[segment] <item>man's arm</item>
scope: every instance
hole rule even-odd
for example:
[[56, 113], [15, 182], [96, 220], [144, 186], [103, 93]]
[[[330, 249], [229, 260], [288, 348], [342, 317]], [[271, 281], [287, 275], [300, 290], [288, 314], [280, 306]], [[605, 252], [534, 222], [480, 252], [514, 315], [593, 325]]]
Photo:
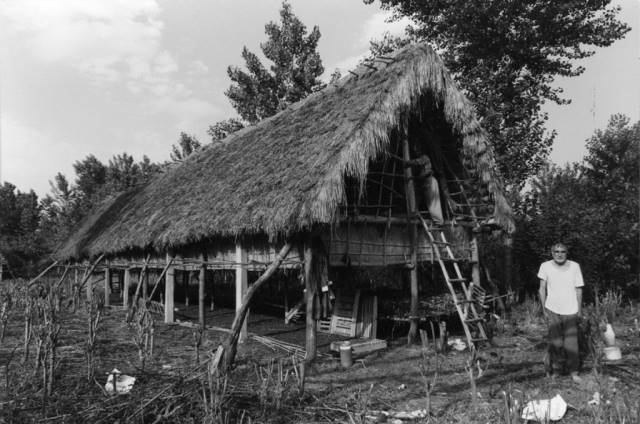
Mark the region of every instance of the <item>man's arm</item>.
[[578, 316], [582, 316], [582, 297], [583, 291], [582, 287], [576, 287], [575, 290], [576, 290], [576, 294], [578, 306]]
[[[540, 279], [539, 296], [540, 301], [542, 306], [542, 311], [544, 316], [547, 317], [547, 314], [545, 306], [547, 293], [546, 289], [547, 285], [547, 284], [546, 280]], [[581, 299], [581, 294], [580, 297]]]

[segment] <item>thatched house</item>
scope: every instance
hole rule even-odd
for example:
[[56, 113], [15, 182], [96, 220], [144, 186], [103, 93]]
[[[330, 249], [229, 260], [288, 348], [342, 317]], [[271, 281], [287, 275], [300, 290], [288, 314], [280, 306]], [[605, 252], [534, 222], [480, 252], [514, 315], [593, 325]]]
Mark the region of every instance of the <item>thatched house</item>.
[[[165, 270], [166, 320], [173, 320], [173, 269], [236, 269], [240, 300], [247, 269], [263, 269], [277, 258], [277, 251], [288, 242], [291, 248], [279, 267], [305, 267], [307, 293], [316, 293], [327, 266], [355, 266], [414, 265], [433, 256], [433, 245], [421, 229], [421, 217], [430, 225], [436, 223], [465, 247], [472, 236], [467, 230], [488, 223], [512, 229], [511, 209], [504, 198], [486, 135], [475, 117], [474, 108], [456, 86], [437, 54], [427, 45], [414, 45], [366, 64], [337, 83], [331, 85], [258, 124], [231, 135], [220, 144], [207, 146], [178, 164], [171, 165], [149, 183], [108, 200], [91, 215], [58, 252], [59, 259], [76, 261], [100, 259], [129, 270], [154, 266]], [[459, 249], [459, 254], [469, 259], [468, 249]], [[308, 321], [308, 332], [314, 332], [314, 323]], [[125, 285], [132, 278], [125, 273]]]

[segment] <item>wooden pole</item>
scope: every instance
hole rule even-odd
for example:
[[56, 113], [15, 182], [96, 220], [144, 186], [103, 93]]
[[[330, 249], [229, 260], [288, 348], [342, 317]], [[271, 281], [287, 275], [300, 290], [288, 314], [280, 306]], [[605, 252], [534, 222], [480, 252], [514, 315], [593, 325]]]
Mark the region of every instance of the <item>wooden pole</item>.
[[[151, 301], [160, 282], [165, 275], [172, 266], [174, 259], [174, 257], [170, 256], [167, 253], [167, 259], [166, 257], [167, 262], [161, 273], [156, 280], [150, 295], [148, 301]], [[175, 269], [173, 272], [175, 273]]]
[[175, 276], [175, 267], [170, 266], [174, 259], [172, 252], [168, 252], [166, 256], [166, 260], [170, 267], [166, 270], [165, 287], [165, 292], [164, 299], [165, 303], [164, 308], [164, 317], [165, 323], [174, 323], [174, 298]]
[[143, 286], [143, 281], [150, 258], [150, 254], [149, 253], [146, 257], [141, 270], [138, 277], [138, 281], [136, 289], [131, 307], [135, 308], [136, 307], [137, 307], [138, 300], [140, 296], [140, 291], [142, 284]]
[[58, 264], [58, 261], [56, 260], [48, 267], [37, 276], [28, 283], [28, 287], [30, 287], [34, 284], [48, 272], [54, 267]]
[[241, 309], [234, 319], [232, 326], [231, 331], [223, 344], [223, 359], [222, 363], [224, 372], [229, 371], [234, 361], [237, 348], [237, 344], [240, 332], [251, 302], [254, 295], [257, 291], [274, 273], [288, 254], [291, 248], [291, 243], [287, 242], [280, 251], [273, 262], [258, 279], [248, 289], [244, 296]]
[[[248, 273], [245, 266], [247, 262], [247, 251], [242, 246], [240, 242], [236, 242], [236, 246], [235, 285], [236, 309], [236, 315], [237, 317], [242, 307], [243, 298], [246, 293], [248, 284]], [[245, 341], [247, 336], [247, 323], [248, 319], [245, 319], [239, 336], [239, 342], [241, 343]], [[249, 311], [248, 310], [247, 315], [248, 317]]]
[[[417, 259], [417, 228], [415, 224], [408, 222], [408, 227], [411, 244], [411, 256], [410, 256], [412, 267], [410, 270], [410, 289], [411, 293], [410, 310], [410, 326], [407, 338], [407, 343], [411, 344], [416, 338], [418, 330], [418, 279], [417, 272], [418, 268]], [[407, 163], [411, 160], [410, 155], [407, 123], [401, 132], [402, 141], [403, 159], [405, 163], [404, 168], [404, 182], [407, 211], [407, 216], [412, 218], [416, 216], [417, 210], [416, 206], [415, 191], [412, 168]]]
[[123, 282], [123, 310], [127, 310], [129, 306], [129, 289], [131, 281], [131, 269], [127, 267], [124, 271]]
[[110, 306], [110, 291], [111, 275], [111, 271], [109, 266], [109, 262], [107, 261], [106, 267], [104, 271], [104, 306]]
[[304, 247], [304, 269], [305, 289], [306, 315], [305, 362], [311, 362], [316, 358], [317, 352], [317, 322], [314, 316], [314, 307], [317, 284], [317, 276], [314, 269], [314, 261], [317, 253], [313, 247], [313, 241], [309, 240]]
[[204, 263], [206, 260], [206, 253], [203, 251], [200, 255], [200, 259], [202, 262], [199, 272], [199, 289], [198, 293], [199, 323], [203, 328], [206, 324], [205, 319], [205, 305], [204, 307], [205, 299], [205, 294], [206, 264]]

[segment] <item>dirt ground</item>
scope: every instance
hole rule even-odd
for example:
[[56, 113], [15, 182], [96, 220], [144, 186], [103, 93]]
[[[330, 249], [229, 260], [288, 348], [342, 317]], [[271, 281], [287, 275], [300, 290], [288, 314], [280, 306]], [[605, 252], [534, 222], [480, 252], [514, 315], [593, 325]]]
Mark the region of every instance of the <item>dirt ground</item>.
[[[472, 368], [477, 378], [478, 406], [473, 407], [467, 365], [470, 352], [451, 350], [437, 355], [432, 346], [408, 345], [403, 337], [388, 341], [388, 349], [355, 359], [353, 366], [344, 370], [338, 357], [329, 353], [329, 344], [334, 338], [319, 333], [318, 344], [321, 356], [306, 372], [304, 393], [300, 393], [292, 366], [291, 352], [250, 338], [239, 346], [236, 364], [227, 391], [232, 399], [227, 404], [234, 412], [226, 422], [396, 422], [489, 423], [507, 422], [505, 397], [518, 402], [516, 410], [529, 400], [551, 398], [559, 393], [570, 406], [561, 423], [610, 422], [640, 422], [640, 337], [634, 323], [640, 308], [628, 306], [620, 310], [614, 324], [623, 359], [613, 362], [598, 360], [595, 367], [591, 355], [585, 359], [579, 385], [564, 375], [552, 380], [545, 376], [543, 364], [545, 327], [541, 319], [530, 314], [525, 307], [515, 307], [508, 316], [498, 322], [493, 343], [481, 347]], [[79, 422], [99, 410], [114, 411], [129, 398], [146, 405], [139, 399], [152, 399], [165, 386], [202, 370], [195, 362], [194, 329], [185, 325], [156, 322], [154, 355], [145, 368], [141, 369], [131, 327], [126, 324], [124, 311], [117, 307], [105, 310], [97, 344], [95, 381], [87, 382], [83, 342], [86, 332], [86, 313], [62, 312], [56, 372], [56, 386], [46, 409], [42, 412], [42, 392], [32, 359], [21, 365], [23, 324], [18, 313], [9, 320], [0, 350], [0, 422], [39, 422], [47, 416], [46, 422]], [[248, 326], [250, 332], [300, 346], [304, 345], [304, 324], [285, 324], [280, 316], [251, 313]], [[131, 394], [119, 396], [117, 401], [109, 399], [102, 387], [109, 371], [114, 368], [138, 378]], [[233, 319], [233, 310], [207, 311], [207, 324], [228, 329]], [[226, 335], [225, 331], [207, 330], [201, 350], [204, 361]], [[196, 309], [178, 305], [177, 318], [184, 322], [196, 315]], [[277, 361], [281, 361], [285, 377], [275, 378]], [[597, 391], [601, 397], [599, 405], [588, 405]], [[274, 393], [282, 394], [283, 405], [273, 405], [279, 400]], [[169, 418], [155, 422], [181, 422]], [[101, 422], [121, 422], [107, 417]], [[141, 417], [139, 422], [154, 422]]]

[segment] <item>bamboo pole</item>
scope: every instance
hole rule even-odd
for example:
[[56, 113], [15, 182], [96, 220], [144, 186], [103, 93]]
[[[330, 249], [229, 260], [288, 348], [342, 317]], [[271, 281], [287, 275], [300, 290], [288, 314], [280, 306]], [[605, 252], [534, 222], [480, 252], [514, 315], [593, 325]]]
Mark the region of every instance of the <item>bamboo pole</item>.
[[234, 361], [237, 348], [238, 338], [251, 302], [255, 293], [275, 272], [288, 254], [292, 246], [291, 242], [287, 242], [282, 248], [273, 262], [258, 279], [248, 289], [244, 296], [241, 309], [236, 315], [232, 325], [231, 332], [227, 337], [223, 345], [224, 350], [222, 363], [223, 365], [223, 372], [229, 371]]
[[174, 320], [174, 303], [175, 273], [175, 267], [171, 266], [175, 256], [172, 252], [167, 252], [167, 257], [168, 267], [166, 272], [165, 283], [165, 290], [164, 301], [165, 305], [164, 312], [164, 319], [165, 323], [172, 323]]

